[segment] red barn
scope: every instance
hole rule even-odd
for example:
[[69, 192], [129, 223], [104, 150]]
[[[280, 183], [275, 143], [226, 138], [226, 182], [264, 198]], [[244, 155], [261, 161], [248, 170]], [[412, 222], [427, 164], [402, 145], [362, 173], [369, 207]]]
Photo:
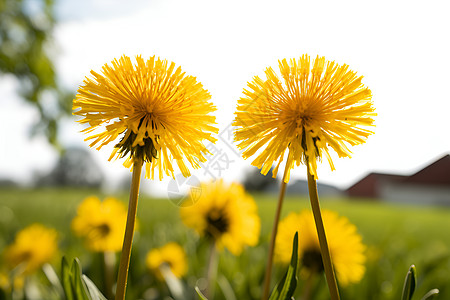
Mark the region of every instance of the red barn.
[[350, 197], [358, 197], [370, 199], [380, 199], [398, 202], [407, 203], [445, 205], [450, 206], [450, 155], [446, 155], [412, 175], [406, 176], [391, 174], [375, 173], [371, 173], [347, 189], [346, 192]]

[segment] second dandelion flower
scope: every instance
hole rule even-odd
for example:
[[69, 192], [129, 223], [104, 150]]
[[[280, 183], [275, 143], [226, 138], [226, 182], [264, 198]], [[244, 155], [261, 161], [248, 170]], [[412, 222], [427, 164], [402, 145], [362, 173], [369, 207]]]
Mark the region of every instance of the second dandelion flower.
[[[211, 240], [219, 250], [226, 248], [234, 255], [239, 255], [245, 246], [254, 246], [258, 243], [260, 230], [260, 219], [257, 212], [257, 205], [253, 199], [245, 190], [243, 186], [237, 183], [228, 184], [221, 180], [214, 183], [201, 183], [201, 195], [195, 204], [190, 206], [182, 207], [180, 212], [183, 223], [188, 227], [193, 228], [200, 236]], [[186, 201], [190, 203], [188, 198]]]

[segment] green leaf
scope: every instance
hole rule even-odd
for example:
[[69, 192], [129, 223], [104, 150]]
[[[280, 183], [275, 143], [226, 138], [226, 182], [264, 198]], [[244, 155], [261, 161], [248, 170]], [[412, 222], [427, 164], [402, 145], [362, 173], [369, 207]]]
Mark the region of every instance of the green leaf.
[[50, 264], [47, 263], [42, 266], [42, 268], [43, 272], [51, 284], [53, 288], [59, 295], [63, 295], [64, 293], [63, 288], [57, 274], [53, 268]]
[[411, 266], [406, 276], [403, 288], [402, 296], [401, 300], [410, 300], [413, 296], [416, 285], [416, 269], [414, 265], [411, 265]]
[[62, 280], [62, 284], [66, 297], [67, 300], [75, 300], [75, 296], [74, 291], [72, 287], [72, 275], [71, 268], [65, 256], [63, 256], [62, 261], [61, 274]]
[[296, 288], [297, 284], [297, 278], [296, 276], [298, 264], [298, 232], [296, 232], [293, 241], [293, 248], [292, 252], [291, 261], [287, 271], [280, 282], [276, 285], [269, 299], [270, 300], [291, 300]]
[[79, 261], [78, 258], [74, 258], [71, 269], [72, 273], [72, 287], [74, 288], [76, 297], [77, 300], [92, 300], [88, 292], [86, 285], [82, 279], [81, 274], [82, 276], [81, 266]]
[[225, 276], [219, 276], [217, 280], [217, 282], [226, 300], [237, 300], [237, 298], [230, 283]]
[[66, 258], [63, 256], [62, 262], [62, 266], [61, 270], [62, 274], [62, 283], [65, 295], [67, 300], [107, 300], [102, 294], [91, 280], [86, 276], [82, 274], [81, 264], [77, 258], [73, 259], [72, 264], [69, 264]]
[[202, 300], [208, 300], [203, 294], [198, 287], [197, 285], [195, 288], [195, 290], [200, 298]]
[[426, 293], [422, 299], [423, 300], [427, 300], [432, 299], [439, 294], [439, 290], [437, 289], [434, 289], [430, 290], [427, 294]]
[[91, 300], [107, 300], [103, 295], [98, 289], [94, 283], [85, 275], [82, 275], [82, 278], [84, 282], [88, 289], [90, 297], [93, 299]]

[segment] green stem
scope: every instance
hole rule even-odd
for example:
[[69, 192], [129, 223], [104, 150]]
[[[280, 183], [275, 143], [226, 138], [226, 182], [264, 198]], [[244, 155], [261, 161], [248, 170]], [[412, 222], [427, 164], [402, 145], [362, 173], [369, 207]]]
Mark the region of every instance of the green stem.
[[309, 162], [306, 163], [307, 167], [308, 185], [311, 205], [316, 225], [316, 228], [318, 235], [322, 258], [323, 263], [327, 282], [331, 298], [331, 300], [338, 300], [340, 299], [337, 285], [334, 272], [328, 245], [323, 224], [317, 190], [317, 186], [316, 181], [310, 171]]
[[141, 173], [143, 161], [139, 159], [134, 162], [133, 167], [132, 180], [131, 184], [129, 202], [127, 220], [124, 239], [120, 260], [115, 300], [125, 300], [125, 295], [127, 282], [128, 272], [130, 261], [132, 242], [134, 233], [138, 199]]
[[215, 241], [211, 242], [210, 250], [210, 254], [208, 266], [207, 279], [207, 287], [205, 292], [205, 296], [209, 299], [213, 299], [214, 298], [216, 279], [217, 279], [218, 265], [218, 258], [219, 258], [217, 249]]
[[280, 188], [280, 192], [276, 211], [271, 237], [268, 254], [266, 270], [264, 280], [263, 293], [262, 300], [267, 300], [269, 297], [270, 288], [271, 276], [273, 261], [273, 257], [278, 226], [281, 213], [283, 201], [284, 199], [286, 187], [285, 179], [289, 168], [285, 166], [284, 174], [282, 180]]
[[112, 299], [114, 294], [113, 293], [113, 275], [116, 257], [115, 258], [115, 253], [111, 251], [106, 251], [102, 253], [104, 268], [104, 281], [105, 295], [107, 299]]
[[305, 283], [303, 293], [301, 299], [304, 300], [310, 300], [310, 298], [314, 282], [315, 276], [317, 274], [315, 270], [311, 270]]

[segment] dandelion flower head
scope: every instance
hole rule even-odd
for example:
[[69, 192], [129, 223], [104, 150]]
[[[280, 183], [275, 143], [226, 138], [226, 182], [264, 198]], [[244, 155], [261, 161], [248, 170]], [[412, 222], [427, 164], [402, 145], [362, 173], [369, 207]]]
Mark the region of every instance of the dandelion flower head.
[[78, 236], [83, 238], [86, 246], [90, 250], [95, 252], [118, 251], [122, 248], [123, 238], [125, 231], [127, 212], [125, 205], [115, 198], [109, 197], [101, 202], [100, 199], [94, 196], [89, 196], [78, 206], [77, 214], [72, 221], [71, 226], [74, 233]]
[[[201, 193], [197, 202], [193, 205], [181, 207], [180, 212], [183, 223], [187, 226], [194, 229], [199, 235], [210, 239], [215, 243], [219, 250], [225, 247], [234, 255], [239, 255], [245, 246], [255, 246], [258, 242], [260, 230], [260, 219], [257, 212], [257, 207], [255, 202], [251, 196], [246, 192], [243, 186], [237, 183], [227, 184], [222, 180], [218, 180], [213, 183], [201, 183]], [[187, 203], [192, 203], [191, 199], [186, 199]]]
[[374, 109], [371, 100], [371, 91], [362, 84], [362, 76], [358, 76], [346, 66], [326, 61], [324, 57], [317, 57], [311, 68], [309, 55], [303, 55], [302, 58], [278, 61], [281, 77], [270, 67], [265, 70], [266, 80], [256, 76], [244, 91], [244, 96], [239, 100], [234, 125], [236, 126], [235, 139], [240, 149], [245, 149], [242, 156], [246, 158], [257, 155], [252, 164], [260, 169], [265, 176], [274, 163], [279, 162], [273, 172], [274, 178], [288, 148], [286, 167], [288, 172], [284, 181], [289, 182], [290, 171], [295, 165], [307, 164], [312, 175], [317, 179], [317, 160], [326, 157], [333, 171], [334, 167], [328, 148], [332, 149], [341, 157], [350, 157], [351, 153], [348, 146], [364, 143], [367, 137], [373, 133], [367, 126], [373, 126]]
[[32, 273], [40, 268], [44, 264], [50, 262], [55, 257], [58, 248], [57, 241], [58, 236], [56, 230], [49, 228], [37, 223], [35, 223], [18, 232], [13, 243], [5, 249], [4, 257], [10, 268], [14, 268], [20, 265], [24, 268], [22, 274], [26, 275]]
[[[340, 284], [345, 285], [359, 282], [362, 278], [365, 272], [365, 265], [366, 257], [364, 253], [366, 247], [362, 242], [362, 238], [357, 232], [357, 228], [346, 217], [340, 216], [333, 211], [323, 210], [322, 213], [323, 222], [326, 229], [327, 240], [330, 252], [337, 278]], [[291, 258], [292, 248], [292, 241], [296, 231], [298, 231], [299, 243], [299, 258], [302, 270], [302, 274], [306, 276], [312, 272], [323, 272], [323, 264], [320, 249], [313, 213], [308, 210], [304, 210], [299, 213], [292, 212], [287, 217], [280, 221], [275, 247], [275, 261], [282, 263], [289, 263]]]
[[169, 267], [171, 272], [175, 277], [180, 278], [184, 276], [187, 272], [188, 268], [185, 251], [180, 245], [174, 242], [170, 242], [159, 248], [153, 249], [148, 252], [146, 258], [146, 266], [152, 273], [156, 274], [157, 278], [162, 279], [164, 278], [162, 274], [164, 267]]
[[134, 66], [130, 58], [124, 55], [118, 60], [112, 60], [112, 65], [104, 64], [101, 74], [91, 71], [92, 77], [84, 79], [84, 85], [80, 87], [73, 103], [74, 114], [83, 118], [78, 122], [89, 125], [83, 132], [91, 134], [86, 140], [92, 140], [90, 146], [100, 148], [121, 137], [120, 141], [116, 144], [109, 159], [128, 156], [124, 164], [128, 168], [138, 159], [146, 163], [146, 176], [153, 179], [156, 169], [159, 173], [159, 179], [162, 180], [164, 174], [173, 176], [174, 171], [172, 162], [175, 161], [184, 176], [190, 176], [190, 171], [186, 165], [186, 161], [195, 168], [199, 168], [199, 163], [206, 161], [204, 154], [209, 153], [203, 144], [204, 139], [215, 143], [212, 133], [219, 132], [214, 126], [216, 117], [209, 115], [216, 109], [210, 101], [211, 96], [194, 77], [188, 76], [172, 63], [153, 56], [146, 61], [138, 55]]

